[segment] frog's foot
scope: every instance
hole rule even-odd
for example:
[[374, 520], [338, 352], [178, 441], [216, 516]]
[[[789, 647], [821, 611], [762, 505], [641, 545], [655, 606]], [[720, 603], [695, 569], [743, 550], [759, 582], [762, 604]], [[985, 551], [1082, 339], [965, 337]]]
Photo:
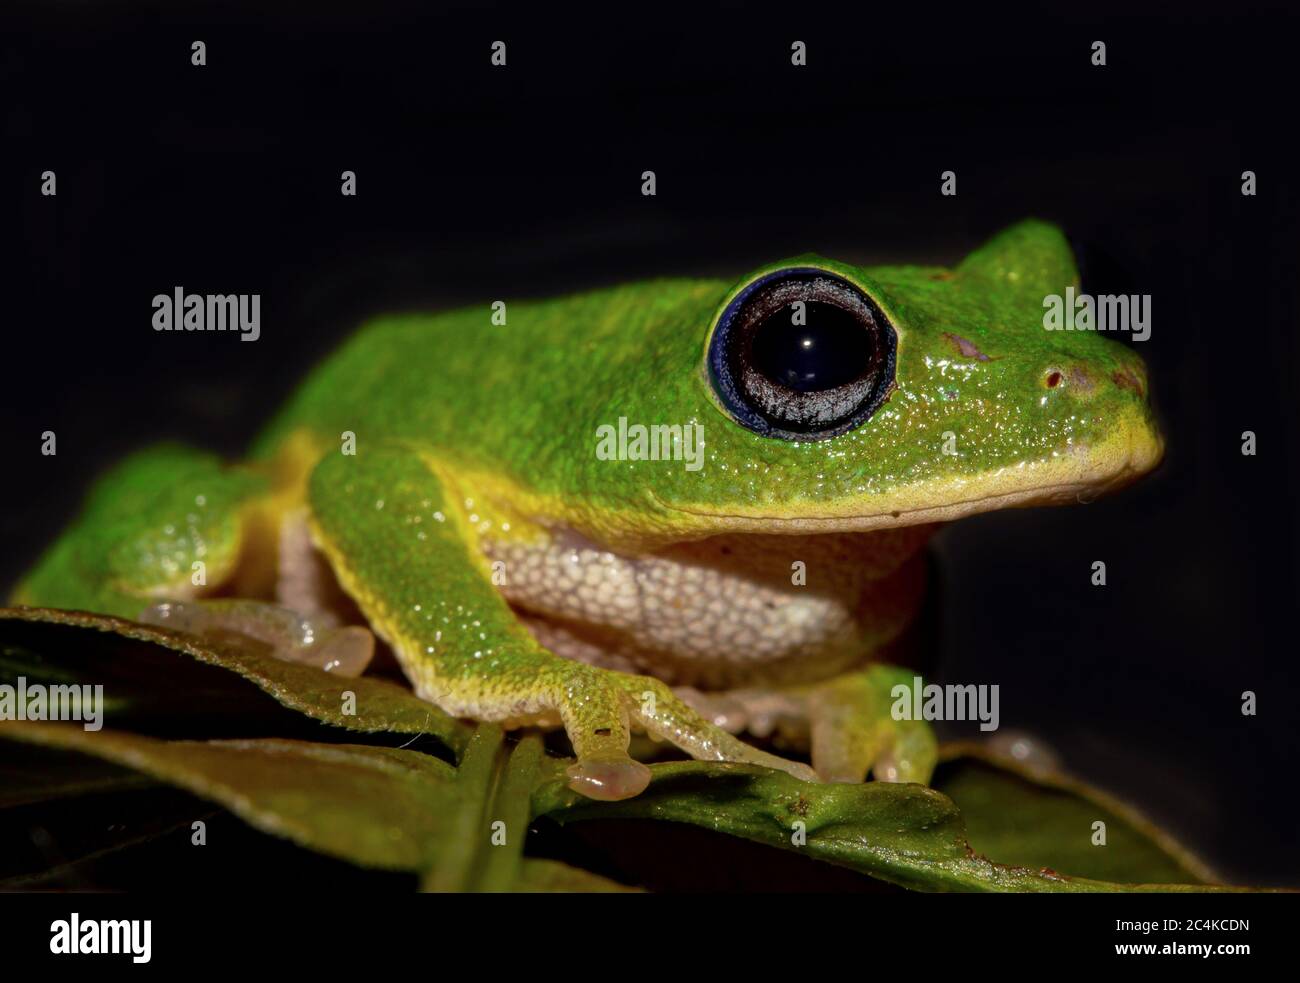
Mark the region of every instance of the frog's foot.
[[807, 690], [812, 762], [821, 781], [859, 783], [870, 773], [877, 781], [928, 783], [937, 759], [937, 740], [926, 721], [894, 720], [891, 710], [895, 702], [890, 690], [900, 683], [910, 686], [914, 673], [891, 666], [877, 665], [830, 680]]
[[574, 668], [566, 681], [558, 710], [578, 760], [568, 771], [570, 787], [592, 798], [611, 801], [632, 797], [642, 792], [650, 780], [650, 769], [628, 756], [631, 726], [643, 729], [655, 739], [668, 741], [695, 759], [747, 763], [779, 770], [805, 781], [817, 780], [812, 768], [757, 749], [700, 716], [658, 679], [584, 666]]
[[358, 676], [364, 671], [374, 654], [375, 640], [369, 629], [361, 626], [331, 627], [317, 619], [307, 619], [286, 608], [259, 601], [217, 600], [154, 603], [146, 608], [137, 620], [201, 637], [218, 639], [225, 634], [233, 633], [249, 637], [271, 647], [274, 656], [283, 660], [307, 664], [343, 676]]
[[714, 725], [733, 733], [745, 732], [761, 738], [777, 735], [784, 742], [811, 748], [812, 763], [820, 781], [860, 783], [870, 772], [877, 780], [927, 782], [933, 769], [937, 753], [935, 737], [926, 722], [897, 721], [892, 718], [892, 687], [900, 683], [911, 684], [912, 673], [889, 666], [877, 665], [814, 685], [777, 689], [746, 689], [707, 693], [684, 687], [675, 691], [686, 703]]
[[747, 733], [760, 738], [767, 738], [775, 734], [785, 741], [806, 748], [809, 742], [809, 711], [807, 694], [796, 689], [739, 689], [719, 691], [701, 691], [692, 687], [675, 687], [674, 692], [689, 706], [707, 720], [731, 734]]
[[675, 694], [668, 685], [657, 679], [644, 676], [622, 676], [624, 689], [638, 701], [634, 713], [638, 723], [653, 737], [670, 742], [696, 759], [748, 763], [782, 771], [803, 781], [816, 781], [816, 774], [808, 765], [791, 761], [758, 749], [703, 718]]

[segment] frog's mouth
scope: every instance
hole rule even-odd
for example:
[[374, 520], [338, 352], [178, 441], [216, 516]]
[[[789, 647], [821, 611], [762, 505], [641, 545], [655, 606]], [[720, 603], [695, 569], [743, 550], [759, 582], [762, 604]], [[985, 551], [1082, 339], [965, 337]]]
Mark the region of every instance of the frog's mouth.
[[869, 531], [951, 521], [970, 515], [1002, 509], [1087, 503], [1126, 486], [1159, 465], [1165, 448], [1159, 432], [1147, 425], [1118, 428], [1106, 441], [1090, 446], [1073, 446], [1041, 459], [1022, 462], [986, 473], [906, 486], [873, 496], [834, 502], [795, 503], [778, 512], [737, 508], [715, 509], [703, 505], [666, 503], [656, 497], [659, 505], [713, 531], [782, 533], [797, 534]]

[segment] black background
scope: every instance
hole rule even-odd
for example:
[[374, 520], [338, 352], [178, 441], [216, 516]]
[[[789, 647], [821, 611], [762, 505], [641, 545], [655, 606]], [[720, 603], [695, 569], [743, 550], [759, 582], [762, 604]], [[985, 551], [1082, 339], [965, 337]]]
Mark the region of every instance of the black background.
[[[165, 3], [9, 7], [0, 22], [4, 308], [0, 582], [9, 586], [69, 518], [94, 474], [127, 450], [167, 436], [237, 455], [301, 375], [359, 321], [375, 312], [553, 293], [663, 274], [737, 276], [758, 264], [808, 250], [854, 262], [953, 262], [991, 233], [1028, 214], [1059, 221], [1082, 250], [1086, 290], [1150, 293], [1155, 323], [1145, 356], [1170, 447], [1160, 473], [1119, 496], [1079, 508], [981, 515], [946, 530], [938, 544], [939, 679], [1000, 684], [1002, 725], [1039, 733], [1081, 774], [1136, 803], [1235, 879], [1257, 884], [1300, 884], [1295, 832], [1296, 400], [1297, 160], [1293, 145], [1297, 23], [1279, 7], [1186, 7], [1160, 16], [1089, 4], [1059, 11], [834, 11], [802, 3], [778, 10], [630, 7], [622, 13], [484, 11], [439, 4], [437, 14], [369, 3], [362, 18], [319, 6], [259, 13], [233, 5], [174, 12]], [[179, 285], [195, 292], [261, 293], [262, 338], [153, 332], [151, 297]], [[508, 68], [490, 67], [489, 44], [508, 42]], [[357, 171], [358, 197], [338, 194], [343, 169]], [[790, 66], [791, 41], [808, 43], [808, 67]], [[640, 173], [657, 171], [658, 197], [640, 196]], [[940, 196], [940, 172], [957, 171], [958, 196]], [[44, 169], [57, 171], [58, 197], [38, 194]], [[41, 431], [57, 431], [58, 456], [40, 456]], [[207, 42], [208, 66], [190, 66], [191, 41]], [[1109, 586], [1090, 586], [1090, 564], [1107, 562]], [[1240, 455], [1242, 430], [1258, 433], [1258, 456]], [[1258, 693], [1259, 716], [1240, 715], [1245, 689]], [[1239, 194], [1245, 169], [1258, 173], [1258, 196]], [[1108, 65], [1090, 65], [1092, 41], [1108, 43]]]

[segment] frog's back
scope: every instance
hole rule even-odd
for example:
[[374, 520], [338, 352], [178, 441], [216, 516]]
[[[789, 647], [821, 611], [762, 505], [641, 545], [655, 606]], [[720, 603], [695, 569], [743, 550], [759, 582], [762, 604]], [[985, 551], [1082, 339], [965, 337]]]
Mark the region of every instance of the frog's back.
[[696, 333], [700, 317], [708, 317], [726, 287], [724, 282], [674, 279], [644, 282], [539, 301], [508, 302], [504, 324], [494, 324], [491, 303], [434, 314], [384, 315], [366, 324], [310, 374], [257, 442], [256, 456], [272, 455], [287, 436], [304, 430], [323, 444], [337, 442], [344, 431], [354, 432], [358, 439], [411, 439], [470, 456], [515, 462], [562, 439], [566, 429], [588, 419], [611, 398], [607, 382], [624, 373], [629, 387], [656, 343], [678, 349]]

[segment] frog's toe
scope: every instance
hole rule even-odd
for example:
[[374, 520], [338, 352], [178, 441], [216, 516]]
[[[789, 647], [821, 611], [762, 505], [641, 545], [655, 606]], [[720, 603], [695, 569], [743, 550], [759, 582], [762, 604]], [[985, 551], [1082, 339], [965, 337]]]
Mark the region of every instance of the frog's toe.
[[822, 781], [856, 783], [864, 781], [869, 773], [878, 781], [928, 783], [937, 759], [937, 741], [931, 728], [924, 721], [894, 720], [891, 711], [893, 702], [890, 690], [900, 670], [886, 666], [876, 666], [835, 679], [818, 687], [809, 702], [812, 761]]
[[624, 755], [606, 760], [589, 758], [581, 759], [566, 770], [569, 781], [569, 787], [590, 798], [603, 801], [618, 801], [636, 796], [648, 786], [651, 776], [649, 767]]
[[585, 666], [568, 669], [558, 702], [560, 716], [578, 761], [567, 770], [569, 787], [593, 799], [610, 801], [631, 798], [646, 789], [652, 775], [649, 768], [628, 755], [632, 722], [657, 739], [668, 741], [696, 759], [754, 764], [782, 771], [804, 781], [817, 781], [813, 768], [763, 751], [748, 744], [700, 716], [658, 679]]
[[301, 617], [287, 608], [255, 600], [222, 599], [178, 602], [168, 601], [152, 604], [141, 613], [138, 620], [199, 637], [216, 638], [232, 633], [253, 639], [270, 647], [273, 655], [281, 660], [304, 663], [343, 676], [353, 677], [361, 674], [372, 659], [375, 648], [375, 638], [368, 628], [361, 626], [334, 628]]
[[593, 799], [612, 801], [633, 797], [645, 789], [650, 779], [650, 768], [630, 757], [628, 750], [630, 739], [629, 709], [626, 694], [612, 682], [613, 673], [588, 667], [574, 667], [564, 682], [558, 710], [578, 761], [567, 770], [569, 788]]
[[856, 719], [826, 702], [815, 703], [811, 719], [811, 754], [814, 770], [823, 782], [862, 783], [884, 751], [884, 734], [878, 724]]
[[636, 720], [651, 736], [668, 741], [696, 759], [755, 764], [784, 772], [803, 781], [818, 781], [814, 770], [807, 765], [764, 752], [708, 721], [684, 702], [662, 681], [650, 677], [629, 675], [622, 677], [622, 685], [635, 702], [634, 713]]
[[299, 647], [299, 656], [301, 660], [342, 676], [354, 677], [362, 674], [373, 657], [376, 643], [373, 633], [367, 627], [354, 625], [324, 631], [317, 636], [314, 646]]
[[933, 741], [918, 740], [922, 735], [879, 733], [863, 741], [851, 732], [825, 733], [814, 724], [813, 763], [819, 779], [825, 782], [862, 783], [869, 775], [877, 781], [928, 783], [934, 767], [935, 755]]

